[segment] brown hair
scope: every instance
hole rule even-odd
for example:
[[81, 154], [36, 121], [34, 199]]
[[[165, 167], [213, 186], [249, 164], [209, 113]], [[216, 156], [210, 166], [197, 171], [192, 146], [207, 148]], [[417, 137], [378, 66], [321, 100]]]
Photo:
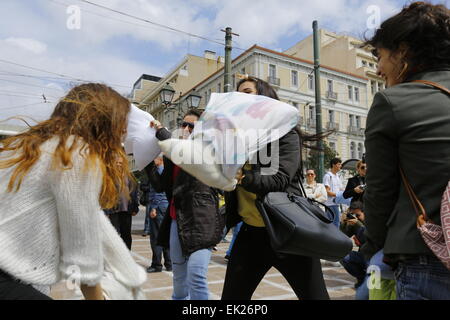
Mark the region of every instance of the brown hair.
[[[106, 85], [95, 83], [89, 83], [74, 87], [56, 106], [50, 118], [33, 126], [27, 131], [3, 140], [0, 149], [0, 153], [4, 151], [13, 151], [21, 155], [17, 157], [0, 160], [0, 169], [7, 168], [17, 165], [13, 172], [7, 188], [8, 192], [19, 189], [23, 179], [33, 165], [40, 157], [40, 145], [54, 136], [59, 137], [59, 142], [54, 154], [52, 166], [61, 170], [70, 169], [72, 165], [72, 153], [77, 147], [81, 147], [80, 152], [87, 151], [86, 169], [99, 160], [103, 176], [103, 181], [99, 201], [102, 208], [111, 208], [117, 204], [120, 190], [124, 190], [126, 177], [133, 180], [129, 171], [127, 158], [122, 146], [122, 137], [126, 133], [127, 121], [127, 116], [130, 110], [130, 102], [114, 90]], [[121, 157], [123, 161], [122, 169], [116, 166], [117, 157]], [[67, 146], [67, 140], [72, 135], [76, 137], [71, 145]]]
[[356, 165], [356, 169], [358, 169], [364, 164], [366, 164], [361, 160], [359, 160]]

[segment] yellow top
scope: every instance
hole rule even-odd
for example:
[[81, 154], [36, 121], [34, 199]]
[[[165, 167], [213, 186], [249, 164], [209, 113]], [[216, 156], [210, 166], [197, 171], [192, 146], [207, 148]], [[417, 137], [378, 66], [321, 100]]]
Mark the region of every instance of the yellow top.
[[[238, 212], [244, 222], [249, 225], [256, 227], [264, 227], [265, 225], [260, 213], [255, 205], [255, 201], [257, 197], [256, 194], [246, 191], [242, 186], [238, 186], [236, 190], [237, 191], [238, 205]], [[244, 169], [249, 170], [252, 168], [248, 163], [244, 165]]]
[[225, 200], [223, 195], [219, 195], [219, 208], [223, 206], [224, 204], [225, 206]]

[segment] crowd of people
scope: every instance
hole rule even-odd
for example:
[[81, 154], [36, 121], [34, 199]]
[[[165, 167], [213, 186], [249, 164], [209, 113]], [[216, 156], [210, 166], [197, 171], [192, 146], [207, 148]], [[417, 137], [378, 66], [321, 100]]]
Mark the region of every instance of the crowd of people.
[[[50, 118], [17, 135], [1, 140], [0, 148], [0, 299], [49, 299], [49, 287], [68, 277], [78, 282], [85, 299], [142, 298], [141, 287], [149, 274], [165, 270], [173, 272], [173, 300], [209, 300], [208, 269], [213, 248], [223, 239], [224, 231], [234, 228], [222, 293], [222, 300], [249, 300], [269, 269], [274, 266], [285, 278], [299, 299], [329, 299], [319, 257], [279, 253], [272, 247], [264, 220], [254, 202], [270, 192], [301, 194], [300, 183], [304, 185], [306, 196], [330, 208], [334, 225], [354, 241], [354, 249], [339, 262], [356, 280], [356, 299], [450, 299], [450, 271], [426, 244], [419, 229], [425, 222], [441, 225], [441, 200], [450, 178], [450, 11], [444, 5], [414, 2], [386, 21], [364, 45], [370, 45], [379, 61], [378, 74], [386, 80], [387, 89], [377, 93], [367, 119], [365, 159], [357, 163], [356, 174], [344, 186], [339, 174], [343, 162], [338, 158], [331, 159], [329, 172], [318, 178], [314, 170], [302, 167], [301, 152], [312, 143], [331, 134], [307, 135], [297, 126], [278, 140], [278, 149], [268, 154], [277, 158], [278, 170], [269, 175], [260, 172], [271, 163], [261, 162], [259, 153], [236, 174], [237, 186], [234, 191], [224, 192], [206, 185], [183, 170], [163, 154], [145, 168], [147, 183], [143, 186], [147, 225], [152, 251], [152, 261], [146, 271], [131, 256], [131, 218], [139, 211], [138, 186], [130, 172], [123, 144], [130, 105], [128, 100], [106, 85], [93, 83], [76, 86], [58, 103]], [[266, 81], [246, 75], [236, 86], [239, 92], [278, 99], [277, 93]], [[186, 113], [180, 126], [184, 138], [189, 137], [202, 115], [195, 109]], [[426, 212], [426, 222], [417, 217], [405, 180], [408, 180]], [[156, 139], [163, 141], [171, 138], [171, 132], [155, 120], [148, 124], [156, 130]], [[382, 270], [383, 287], [374, 292], [368, 284], [373, 276], [374, 266]], [[111, 280], [120, 283], [120, 295], [111, 288]], [[348, 206], [339, 205], [338, 197], [349, 200]], [[219, 205], [221, 194], [225, 199], [225, 209], [221, 210]]]

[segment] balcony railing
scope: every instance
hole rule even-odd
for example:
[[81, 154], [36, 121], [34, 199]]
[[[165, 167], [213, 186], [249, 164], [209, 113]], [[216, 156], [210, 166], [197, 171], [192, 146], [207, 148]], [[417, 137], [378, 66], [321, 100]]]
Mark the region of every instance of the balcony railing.
[[332, 100], [337, 100], [338, 96], [338, 93], [337, 92], [333, 92], [327, 91], [326, 94], [326, 98]]
[[326, 125], [327, 130], [337, 130], [335, 131], [339, 130], [339, 124], [335, 122], [327, 122], [327, 127]]
[[312, 128], [316, 128], [316, 120], [314, 117], [313, 119], [309, 118], [308, 120], [307, 118], [307, 124], [306, 122], [307, 127]]
[[279, 86], [280, 86], [280, 78], [273, 77], [269, 76], [268, 79], [268, 83], [272, 85]]
[[348, 129], [348, 133], [354, 135], [360, 136], [364, 136], [365, 128], [361, 128], [354, 126], [349, 126]]

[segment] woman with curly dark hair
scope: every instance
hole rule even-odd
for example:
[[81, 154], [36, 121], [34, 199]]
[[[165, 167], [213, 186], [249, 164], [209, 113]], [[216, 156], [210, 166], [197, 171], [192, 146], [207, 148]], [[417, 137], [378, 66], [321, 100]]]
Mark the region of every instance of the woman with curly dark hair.
[[[326, 287], [321, 267], [320, 259], [306, 256], [283, 254], [274, 251], [271, 246], [269, 236], [262, 217], [255, 204], [257, 198], [262, 199], [268, 192], [289, 192], [301, 195], [299, 188], [299, 173], [301, 169], [301, 154], [302, 146], [307, 146], [309, 142], [319, 139], [328, 134], [317, 136], [310, 136], [302, 133], [297, 126], [278, 140], [277, 146], [271, 145], [267, 147], [271, 162], [263, 164], [261, 160], [264, 155], [264, 151], [258, 153], [256, 164], [246, 163], [238, 175], [239, 181], [236, 190], [225, 193], [225, 200], [227, 216], [227, 227], [230, 228], [243, 221], [231, 251], [224, 282], [222, 300], [250, 300], [254, 292], [265, 275], [272, 267], [276, 268], [285, 278], [299, 299], [310, 300], [328, 300], [329, 296]], [[238, 91], [247, 94], [262, 95], [279, 100], [276, 92], [267, 82], [257, 78], [247, 76], [237, 84]], [[273, 163], [277, 163], [278, 169], [272, 170], [271, 174], [264, 174], [264, 170], [270, 167]]]
[[436, 257], [423, 240], [417, 226], [416, 214], [401, 177], [401, 169], [424, 207], [429, 219], [436, 224], [441, 225], [440, 210], [441, 198], [450, 178], [450, 87], [450, 12], [447, 7], [423, 2], [415, 2], [404, 8], [401, 12], [385, 21], [366, 44], [371, 45], [379, 59], [378, 74], [386, 80], [388, 89], [377, 93], [367, 119], [366, 140], [366, 162], [370, 168], [366, 177], [367, 189], [364, 196], [367, 241], [362, 250], [368, 258], [384, 247], [385, 260], [395, 269], [398, 299], [450, 299], [450, 272]]

